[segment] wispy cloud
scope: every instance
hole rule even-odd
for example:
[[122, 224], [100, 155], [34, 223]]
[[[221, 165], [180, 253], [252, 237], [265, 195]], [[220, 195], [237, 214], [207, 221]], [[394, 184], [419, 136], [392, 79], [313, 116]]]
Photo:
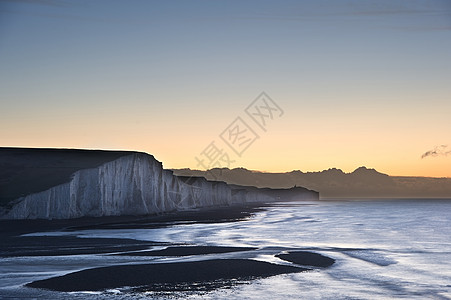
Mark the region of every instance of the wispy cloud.
[[446, 156], [451, 155], [451, 151], [450, 147], [447, 146], [449, 145], [442, 145], [434, 147], [434, 149], [428, 151], [422, 154], [421, 157], [422, 159], [427, 157], [431, 157]]
[[388, 29], [406, 31], [447, 31], [451, 30], [451, 26], [449, 22], [451, 15], [451, 6], [439, 0], [433, 1], [425, 0], [414, 2], [407, 0], [350, 0], [346, 2], [329, 1], [323, 0], [309, 5], [303, 2], [299, 2], [291, 5], [286, 4], [276, 8], [272, 7], [258, 11], [253, 11], [249, 14], [234, 16], [235, 19], [248, 19], [266, 21], [274, 21], [325, 22], [357, 22], [357, 24], [369, 24]]

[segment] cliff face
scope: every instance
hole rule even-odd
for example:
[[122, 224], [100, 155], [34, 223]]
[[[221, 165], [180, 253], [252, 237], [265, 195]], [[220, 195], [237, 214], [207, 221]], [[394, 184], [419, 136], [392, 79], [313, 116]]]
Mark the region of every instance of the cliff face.
[[[262, 202], [284, 200], [285, 190], [264, 190], [248, 187], [230, 186], [223, 182], [209, 181], [201, 177], [180, 177], [173, 175], [172, 171], [162, 169], [162, 164], [148, 154], [131, 152], [130, 155], [122, 156], [114, 160], [93, 168], [79, 170], [74, 172], [69, 182], [57, 185], [43, 191], [29, 194], [14, 200], [10, 208], [4, 213], [3, 218], [12, 219], [63, 219], [89, 216], [143, 215], [180, 210], [198, 207], [217, 206], [253, 202]], [[318, 193], [298, 188], [297, 197], [285, 200], [318, 200]]]

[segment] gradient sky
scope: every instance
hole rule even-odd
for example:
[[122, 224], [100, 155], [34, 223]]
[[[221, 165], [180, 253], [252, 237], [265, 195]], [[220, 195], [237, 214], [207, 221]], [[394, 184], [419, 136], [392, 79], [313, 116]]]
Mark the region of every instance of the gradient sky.
[[[451, 177], [451, 1], [392, 0], [318, 1], [85, 1], [0, 1], [0, 146], [89, 148], [138, 150], [151, 153], [168, 168], [199, 168], [196, 159], [212, 141], [235, 161], [230, 166], [266, 171], [314, 171], [336, 167], [348, 172], [363, 165], [391, 175]], [[241, 156], [236, 155], [219, 136], [239, 116], [260, 136]], [[245, 113], [245, 109], [264, 90], [283, 111], [283, 115], [268, 122], [266, 133]], [[421, 158], [428, 150], [431, 155]]]

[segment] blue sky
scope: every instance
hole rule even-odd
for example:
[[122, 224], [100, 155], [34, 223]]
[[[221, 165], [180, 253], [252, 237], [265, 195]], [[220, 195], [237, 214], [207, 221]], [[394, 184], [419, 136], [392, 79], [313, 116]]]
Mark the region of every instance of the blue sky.
[[267, 132], [258, 132], [261, 138], [241, 157], [236, 157], [234, 165], [269, 171], [287, 171], [293, 169], [308, 171], [337, 167], [349, 171], [363, 164], [387, 173], [398, 175], [450, 176], [450, 156], [443, 155], [421, 159], [421, 155], [439, 145], [451, 143], [449, 115], [451, 111], [451, 1], [129, 1], [50, 1], [0, 1], [0, 142], [5, 146], [95, 148], [139, 150], [152, 153], [168, 167], [196, 167], [195, 157], [237, 117], [244, 115], [244, 108], [264, 90], [284, 109], [284, 116], [273, 122]]

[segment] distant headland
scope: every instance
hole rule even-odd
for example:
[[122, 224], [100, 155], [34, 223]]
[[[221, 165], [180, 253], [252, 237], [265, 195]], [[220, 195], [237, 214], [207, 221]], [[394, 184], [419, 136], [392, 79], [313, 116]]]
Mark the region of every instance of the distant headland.
[[286, 188], [296, 186], [301, 186], [318, 191], [320, 194], [321, 198], [451, 198], [451, 178], [414, 177], [402, 176], [391, 176], [379, 172], [374, 169], [364, 167], [360, 167], [350, 173], [346, 173], [339, 169], [335, 168], [317, 172], [304, 172], [297, 170], [284, 173], [271, 173], [248, 170], [244, 168], [237, 168], [233, 169], [223, 168], [216, 168], [206, 171], [183, 169], [173, 169], [175, 175], [187, 175], [202, 176], [208, 179], [214, 179], [224, 181], [230, 184], [249, 185], [258, 187], [281, 188]]

